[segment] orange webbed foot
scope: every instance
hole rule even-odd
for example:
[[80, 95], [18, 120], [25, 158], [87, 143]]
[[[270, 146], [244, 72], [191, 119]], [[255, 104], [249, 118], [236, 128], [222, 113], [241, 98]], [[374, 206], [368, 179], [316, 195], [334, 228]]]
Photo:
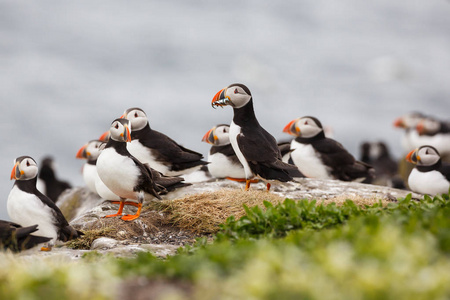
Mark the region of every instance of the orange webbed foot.
[[121, 219], [125, 221], [131, 221], [136, 219], [140, 216], [138, 215], [126, 215], [121, 218]]
[[47, 252], [52, 250], [52, 247], [48, 246], [46, 246], [48, 247], [45, 246], [41, 247], [40, 251], [46, 251]]
[[102, 218], [107, 218], [119, 216], [122, 216], [122, 213], [115, 213], [117, 214], [107, 215]]

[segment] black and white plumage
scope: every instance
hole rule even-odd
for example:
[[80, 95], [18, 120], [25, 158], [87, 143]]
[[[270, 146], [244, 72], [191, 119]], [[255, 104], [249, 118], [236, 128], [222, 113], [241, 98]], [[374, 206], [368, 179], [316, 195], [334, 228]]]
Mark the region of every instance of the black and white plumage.
[[[246, 190], [248, 190], [250, 183], [250, 179], [255, 176], [265, 180], [275, 180], [283, 182], [291, 181], [295, 177], [299, 176], [300, 173], [296, 167], [292, 165], [282, 162], [282, 157], [275, 138], [262, 127], [257, 120], [254, 112], [252, 96], [249, 89], [245, 85], [237, 83], [238, 84], [232, 84], [218, 92], [213, 98], [212, 103], [213, 108], [228, 105], [232, 107], [234, 112], [233, 120], [230, 126], [230, 142], [239, 160], [244, 168], [246, 180]], [[270, 183], [266, 186], [270, 189]]]
[[123, 220], [130, 221], [139, 217], [142, 208], [142, 204], [145, 199], [161, 198], [158, 194], [167, 192], [167, 187], [177, 186], [184, 179], [180, 177], [167, 177], [150, 168], [148, 164], [143, 164], [127, 150], [127, 142], [131, 142], [130, 127], [130, 120], [121, 118], [113, 121], [110, 128], [110, 139], [102, 151], [97, 160], [97, 171], [100, 178], [108, 188], [120, 197], [120, 205], [117, 213], [106, 217], [111, 217], [121, 215], [126, 198], [138, 201], [138, 210], [135, 215], [126, 215], [122, 217]]
[[143, 163], [147, 163], [154, 169], [165, 175], [174, 176], [191, 173], [199, 169], [208, 163], [202, 160], [203, 155], [180, 145], [172, 139], [160, 132], [152, 129], [149, 124], [147, 116], [143, 110], [139, 108], [131, 108], [126, 110], [122, 117], [131, 121], [131, 141], [127, 147], [128, 151], [140, 161]]
[[14, 222], [20, 224], [25, 227], [37, 224], [39, 227], [35, 234], [51, 238], [48, 247], [44, 247], [43, 250], [50, 250], [57, 240], [64, 242], [76, 238], [83, 234], [70, 226], [60, 210], [51, 199], [39, 192], [36, 187], [38, 168], [34, 159], [29, 156], [21, 156], [16, 159], [14, 167], [11, 174], [11, 178], [16, 180], [7, 200], [7, 209], [10, 219]]
[[408, 184], [411, 190], [418, 193], [434, 195], [441, 194], [445, 194], [449, 193], [450, 183], [450, 164], [442, 162], [440, 155], [437, 149], [428, 145], [424, 145], [408, 153], [406, 157], [407, 161], [416, 165], [414, 169], [411, 172], [408, 178]]
[[424, 145], [430, 145], [437, 149], [444, 160], [450, 160], [450, 122], [443, 121], [432, 117], [426, 117], [419, 121], [416, 127], [416, 131], [418, 132], [420, 143], [417, 147]]
[[296, 137], [291, 143], [291, 147], [292, 151], [291, 156], [295, 164], [306, 177], [324, 179], [334, 179], [346, 181], [367, 181], [373, 178], [374, 172], [373, 168], [368, 164], [358, 161], [338, 142], [325, 136], [322, 125], [318, 119], [310, 116], [306, 116], [292, 121], [286, 125], [283, 131]]
[[213, 177], [218, 178], [226, 178], [239, 181], [245, 180], [245, 174], [244, 169], [232, 147], [229, 136], [229, 132], [230, 126], [225, 124], [219, 124], [210, 129], [203, 137], [202, 141], [212, 145], [208, 157], [209, 164], [207, 166], [208, 170]]
[[40, 179], [44, 182], [45, 190], [44, 194], [48, 197], [54, 202], [56, 202], [61, 194], [67, 189], [69, 189], [72, 187], [71, 184], [66, 181], [57, 178], [56, 173], [54, 166], [54, 162], [52, 157], [45, 157], [42, 161], [38, 177]]
[[50, 241], [52, 238], [46, 237], [33, 235], [32, 233], [36, 232], [38, 225], [23, 227], [19, 224], [7, 221], [0, 220], [0, 249], [6, 250], [10, 250], [14, 252], [17, 252], [35, 247], [36, 246]]

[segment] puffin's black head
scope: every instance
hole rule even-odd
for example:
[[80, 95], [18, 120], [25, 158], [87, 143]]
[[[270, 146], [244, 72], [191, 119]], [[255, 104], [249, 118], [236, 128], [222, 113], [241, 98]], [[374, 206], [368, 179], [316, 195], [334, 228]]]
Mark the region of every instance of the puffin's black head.
[[148, 123], [148, 119], [145, 112], [142, 109], [134, 107], [136, 108], [131, 108], [127, 109], [121, 117], [130, 120], [131, 124], [131, 128], [133, 131], [137, 131], [143, 129]]
[[216, 93], [211, 103], [213, 108], [227, 106], [225, 105], [229, 105], [235, 108], [240, 108], [246, 105], [252, 98], [250, 90], [244, 85], [239, 83], [234, 83], [236, 84], [232, 84]]
[[113, 140], [120, 142], [131, 142], [131, 131], [130, 129], [131, 125], [129, 120], [124, 118], [118, 118], [113, 121], [110, 128], [110, 138]]
[[21, 157], [16, 158], [14, 162], [14, 166], [12, 170], [10, 179], [13, 180], [13, 179], [18, 180], [27, 180], [32, 179], [36, 177], [38, 173], [38, 168], [36, 162], [32, 157], [28, 156], [19, 156]]

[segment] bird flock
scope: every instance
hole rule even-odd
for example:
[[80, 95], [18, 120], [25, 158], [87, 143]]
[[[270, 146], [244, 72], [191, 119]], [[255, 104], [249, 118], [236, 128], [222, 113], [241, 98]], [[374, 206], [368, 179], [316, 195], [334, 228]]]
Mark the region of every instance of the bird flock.
[[[217, 92], [211, 102], [213, 108], [229, 106], [234, 110], [231, 124], [218, 124], [207, 131], [201, 140], [211, 145], [207, 160], [199, 153], [182, 146], [164, 134], [151, 128], [146, 113], [140, 108], [129, 108], [118, 118], [112, 121], [110, 129], [96, 140], [92, 140], [82, 146], [76, 154], [76, 158], [86, 160], [82, 171], [84, 182], [89, 190], [103, 198], [119, 205], [117, 212], [104, 218], [118, 217], [125, 221], [136, 220], [140, 215], [144, 201], [161, 199], [161, 195], [190, 184], [184, 177], [194, 173], [203, 174], [205, 178], [224, 178], [245, 183], [245, 190], [249, 189], [251, 184], [260, 180], [265, 183], [268, 191], [273, 183], [293, 181], [303, 177], [330, 180], [355, 181], [373, 184], [377, 178], [388, 176], [390, 180], [398, 176], [397, 164], [389, 155], [387, 147], [384, 143], [363, 143], [361, 160], [356, 159], [340, 143], [329, 137], [318, 118], [311, 116], [304, 116], [291, 121], [285, 125], [283, 132], [294, 137], [291, 141], [280, 143], [259, 124], [254, 111], [253, 98], [249, 89], [244, 84], [234, 83]], [[41, 250], [48, 251], [57, 243], [80, 237], [83, 233], [71, 227], [55, 203], [56, 199], [40, 192], [37, 187], [38, 168], [35, 160], [27, 155], [15, 159], [11, 177], [15, 183], [8, 197], [7, 210], [12, 222], [0, 221], [0, 243], [3, 248], [18, 251], [42, 244]], [[441, 156], [450, 156], [450, 123], [417, 113], [409, 113], [395, 120], [394, 126], [405, 130], [402, 142], [407, 161], [415, 166], [408, 178], [408, 185], [411, 190], [421, 193], [435, 195], [449, 192], [450, 165], [442, 160]], [[125, 204], [137, 207], [136, 214], [122, 215]], [[50, 191], [48, 182], [55, 181], [54, 175], [44, 173], [44, 163], [41, 171], [43, 179], [48, 178], [46, 191]]]

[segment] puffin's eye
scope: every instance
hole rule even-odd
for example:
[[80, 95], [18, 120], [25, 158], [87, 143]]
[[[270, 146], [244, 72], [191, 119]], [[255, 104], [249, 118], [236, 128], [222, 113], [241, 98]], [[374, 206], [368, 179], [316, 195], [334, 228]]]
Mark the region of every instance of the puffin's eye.
[[115, 127], [117, 130], [119, 128], [118, 124], [116, 124]]
[[134, 117], [137, 118], [138, 117], [138, 113], [136, 112], [135, 111]]
[[27, 163], [26, 164], [28, 168], [30, 165], [29, 161], [27, 159]]
[[304, 121], [306, 122], [303, 124], [308, 125], [308, 121]]
[[237, 94], [238, 93], [238, 89], [236, 88], [235, 87], [234, 94]]

